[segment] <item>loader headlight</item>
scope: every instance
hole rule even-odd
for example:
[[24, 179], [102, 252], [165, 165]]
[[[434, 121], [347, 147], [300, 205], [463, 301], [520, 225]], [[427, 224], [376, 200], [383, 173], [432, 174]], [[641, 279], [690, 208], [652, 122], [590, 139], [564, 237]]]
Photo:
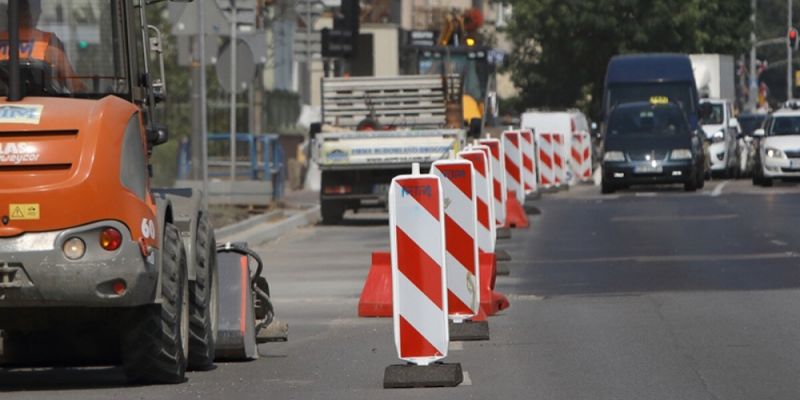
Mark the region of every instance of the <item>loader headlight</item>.
[[711, 138], [712, 143], [716, 143], [723, 142], [725, 138], [724, 139], [724, 135], [723, 131], [718, 131], [714, 133]]
[[73, 237], [64, 242], [63, 247], [63, 252], [66, 258], [73, 260], [77, 260], [83, 257], [85, 253], [86, 249], [85, 243], [81, 238]]

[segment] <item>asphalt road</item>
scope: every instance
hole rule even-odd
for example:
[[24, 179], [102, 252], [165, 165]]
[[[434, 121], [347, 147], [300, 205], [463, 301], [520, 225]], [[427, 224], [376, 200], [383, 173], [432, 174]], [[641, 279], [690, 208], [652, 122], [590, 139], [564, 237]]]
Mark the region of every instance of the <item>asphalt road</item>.
[[691, 194], [672, 188], [645, 189], [601, 197], [598, 188], [585, 186], [546, 196], [534, 203], [542, 212], [528, 231], [514, 231], [513, 238], [498, 244], [512, 255], [511, 276], [498, 278], [498, 289], [509, 296], [513, 307], [490, 319], [491, 341], [452, 343], [448, 362], [460, 362], [469, 377], [463, 386], [448, 389], [384, 390], [381, 385], [384, 367], [397, 362], [389, 319], [359, 319], [356, 314], [358, 297], [369, 267], [371, 251], [389, 248], [385, 215], [377, 214], [350, 215], [344, 226], [304, 228], [258, 249], [265, 259], [279, 317], [290, 323], [289, 343], [261, 345], [262, 359], [253, 362], [220, 364], [215, 371], [190, 373], [186, 384], [168, 386], [126, 387], [117, 369], [17, 371], [0, 371], [0, 398], [73, 399], [142, 398], [199, 399], [402, 399], [406, 398], [483, 399], [792, 399], [800, 395], [800, 224], [800, 185], [781, 183], [770, 189], [753, 188], [747, 180], [725, 183], [709, 182], [705, 191]]

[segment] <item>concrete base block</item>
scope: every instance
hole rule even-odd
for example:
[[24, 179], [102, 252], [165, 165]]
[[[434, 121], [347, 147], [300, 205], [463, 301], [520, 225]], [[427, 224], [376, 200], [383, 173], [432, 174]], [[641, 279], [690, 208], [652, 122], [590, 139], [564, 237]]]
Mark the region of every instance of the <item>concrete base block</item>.
[[512, 259], [509, 253], [506, 251], [502, 249], [495, 249], [495, 253], [496, 259], [498, 262], [505, 261], [511, 261]]
[[510, 228], [502, 227], [498, 227], [496, 233], [497, 231], [497, 238], [498, 240], [505, 239], [511, 239], [511, 232]]
[[541, 210], [537, 208], [538, 207], [526, 203], [524, 206], [524, 209], [527, 215], [539, 215], [541, 214]]
[[489, 326], [488, 321], [464, 321], [460, 323], [456, 323], [450, 320], [449, 325], [449, 333], [450, 341], [481, 341], [490, 339]]
[[509, 276], [510, 274], [510, 270], [507, 264], [503, 263], [498, 263], [496, 266], [496, 275], [501, 276]]
[[460, 363], [435, 363], [425, 366], [420, 366], [411, 364], [401, 365], [392, 365], [386, 368], [384, 376], [384, 388], [420, 388], [443, 387], [453, 387], [457, 386], [463, 382], [463, 372]]

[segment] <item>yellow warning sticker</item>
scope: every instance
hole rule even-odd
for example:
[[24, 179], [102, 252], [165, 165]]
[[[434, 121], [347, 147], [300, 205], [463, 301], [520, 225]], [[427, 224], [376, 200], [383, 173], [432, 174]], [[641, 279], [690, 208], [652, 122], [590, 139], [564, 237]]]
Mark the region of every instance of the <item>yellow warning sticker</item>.
[[10, 220], [40, 220], [40, 204], [9, 204], [9, 216]]

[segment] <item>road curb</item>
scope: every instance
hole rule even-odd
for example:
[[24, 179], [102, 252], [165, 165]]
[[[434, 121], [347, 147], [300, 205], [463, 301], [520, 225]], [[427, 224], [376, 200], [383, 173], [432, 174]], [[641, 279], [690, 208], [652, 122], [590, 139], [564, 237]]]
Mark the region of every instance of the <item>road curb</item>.
[[289, 216], [285, 219], [271, 223], [260, 223], [265, 219], [263, 215], [259, 216], [231, 225], [215, 230], [218, 243], [229, 242], [237, 242], [242, 241], [247, 242], [252, 246], [256, 246], [276, 239], [285, 234], [298, 228], [318, 223], [321, 219], [320, 214], [320, 206], [318, 205], [305, 210], [299, 211]]

